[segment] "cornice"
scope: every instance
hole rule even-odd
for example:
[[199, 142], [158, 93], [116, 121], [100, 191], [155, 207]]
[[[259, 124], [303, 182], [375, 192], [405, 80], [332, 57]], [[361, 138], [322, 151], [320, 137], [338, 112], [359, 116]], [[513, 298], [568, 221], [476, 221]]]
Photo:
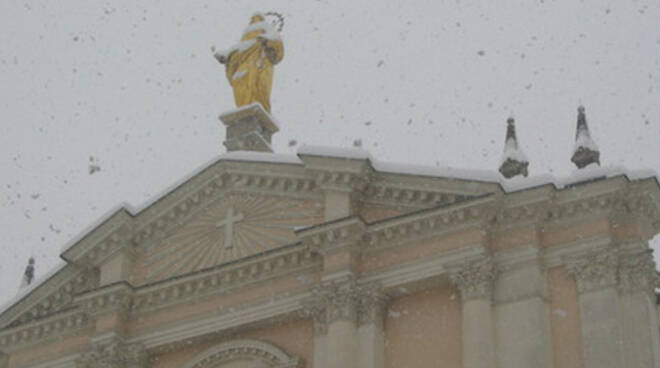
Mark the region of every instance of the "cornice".
[[392, 206], [396, 206], [415, 209], [436, 207], [441, 206], [446, 206], [465, 201], [477, 197], [476, 195], [469, 195], [462, 193], [454, 193], [431, 188], [427, 189], [411, 187], [405, 187], [382, 181], [370, 184], [366, 189], [362, 197], [363, 203], [371, 205]]
[[351, 216], [305, 228], [296, 230], [296, 234], [302, 242], [313, 251], [323, 254], [348, 247], [358, 247], [367, 226], [363, 220], [357, 216]]
[[485, 197], [446, 208], [438, 208], [425, 210], [391, 219], [380, 221], [369, 225], [364, 241], [364, 249], [368, 251], [381, 250], [438, 235], [462, 231], [468, 228], [483, 229], [484, 215], [489, 208], [488, 204], [493, 201], [493, 197]]
[[72, 265], [68, 265], [47, 282], [51, 284], [49, 288], [38, 288], [3, 314], [3, 323], [11, 322], [6, 326], [9, 328], [26, 324], [55, 314], [68, 307], [72, 306], [74, 295], [83, 291], [92, 289], [98, 285], [99, 278], [97, 270], [91, 269], [81, 269]]
[[74, 309], [69, 311], [51, 316], [28, 324], [0, 331], [0, 350], [9, 351], [22, 348], [36, 344], [40, 344], [48, 340], [56, 338], [60, 338], [92, 326], [90, 318], [81, 309]]
[[292, 273], [321, 267], [321, 259], [313, 254], [308, 248], [298, 244], [283, 248], [279, 248], [265, 254], [259, 254], [247, 260], [243, 259], [235, 262], [170, 280], [140, 287], [133, 296], [132, 315], [141, 314], [184, 303], [189, 300], [226, 293], [253, 285]]
[[126, 282], [118, 282], [81, 294], [76, 297], [74, 302], [82, 307], [88, 315], [95, 316], [110, 312], [125, 313], [131, 309], [133, 296], [135, 290], [131, 285]]

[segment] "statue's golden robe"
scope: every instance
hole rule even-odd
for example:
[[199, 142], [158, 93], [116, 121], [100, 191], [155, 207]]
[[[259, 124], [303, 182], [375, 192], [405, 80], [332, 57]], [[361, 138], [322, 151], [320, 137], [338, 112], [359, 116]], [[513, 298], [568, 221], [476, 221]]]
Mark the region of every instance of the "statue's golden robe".
[[233, 89], [235, 101], [238, 107], [258, 102], [263, 106], [265, 110], [270, 112], [270, 95], [273, 77], [273, 66], [282, 60], [284, 51], [282, 42], [277, 35], [257, 26], [265, 20], [259, 15], [255, 15], [250, 22], [250, 26], [243, 36], [238, 48], [227, 55], [226, 66], [226, 75]]

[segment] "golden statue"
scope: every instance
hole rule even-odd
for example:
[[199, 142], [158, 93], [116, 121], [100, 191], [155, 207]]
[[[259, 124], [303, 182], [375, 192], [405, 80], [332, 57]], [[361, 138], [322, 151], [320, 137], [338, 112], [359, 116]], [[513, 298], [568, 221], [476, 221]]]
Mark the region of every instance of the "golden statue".
[[265, 15], [276, 15], [279, 19], [280, 25], [278, 30], [274, 29], [273, 25], [267, 22], [264, 15], [258, 13], [252, 16], [249, 25], [244, 32], [240, 43], [223, 53], [215, 53], [215, 58], [222, 64], [226, 65], [226, 76], [233, 89], [235, 101], [238, 107], [248, 105], [255, 102], [260, 103], [266, 111], [270, 112], [270, 94], [272, 86], [273, 72], [273, 66], [281, 61], [283, 57], [283, 44], [279, 34], [283, 24], [283, 17], [277, 13], [269, 13]]

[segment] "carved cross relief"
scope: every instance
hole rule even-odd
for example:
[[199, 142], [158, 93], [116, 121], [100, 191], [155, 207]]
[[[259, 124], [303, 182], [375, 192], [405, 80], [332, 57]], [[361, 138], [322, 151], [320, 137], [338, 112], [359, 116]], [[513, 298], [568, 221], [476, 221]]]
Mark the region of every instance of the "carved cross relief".
[[223, 244], [226, 249], [232, 248], [233, 246], [232, 242], [233, 238], [233, 228], [234, 224], [239, 222], [243, 220], [243, 215], [239, 212], [235, 217], [233, 207], [229, 207], [226, 215], [225, 220], [217, 221], [215, 225], [217, 229], [223, 228], [224, 234], [224, 242]]

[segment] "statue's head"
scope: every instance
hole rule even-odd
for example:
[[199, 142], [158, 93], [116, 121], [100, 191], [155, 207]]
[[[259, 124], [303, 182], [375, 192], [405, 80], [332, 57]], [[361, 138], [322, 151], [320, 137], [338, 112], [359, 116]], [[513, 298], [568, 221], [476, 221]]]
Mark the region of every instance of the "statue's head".
[[252, 24], [265, 21], [265, 17], [260, 13], [256, 13], [251, 17], [250, 22], [250, 24]]

